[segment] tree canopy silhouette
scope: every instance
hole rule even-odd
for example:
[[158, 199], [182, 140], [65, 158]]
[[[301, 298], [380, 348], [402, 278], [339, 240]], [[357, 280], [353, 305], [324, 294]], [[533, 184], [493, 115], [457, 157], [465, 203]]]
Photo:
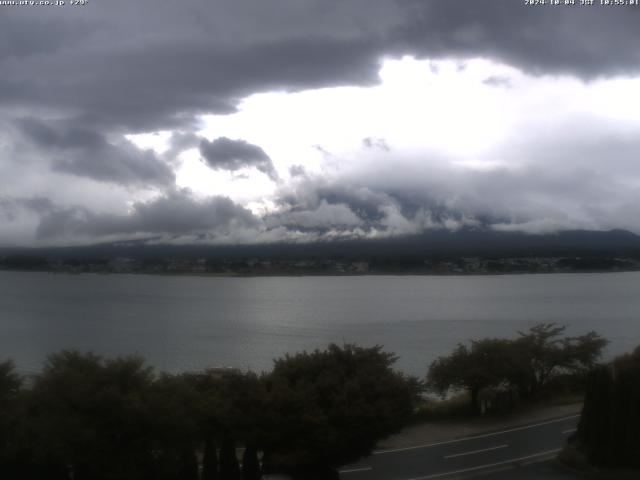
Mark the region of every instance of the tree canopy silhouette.
[[524, 398], [535, 398], [555, 376], [566, 373], [584, 375], [597, 361], [607, 341], [594, 332], [575, 337], [562, 337], [567, 327], [548, 323], [541, 323], [534, 326], [514, 339], [489, 338], [471, 341], [470, 347], [460, 343], [450, 355], [440, 357], [431, 363], [427, 376], [427, 384], [434, 390], [443, 394], [452, 389], [463, 389], [469, 391], [470, 403], [470, 410], [475, 413], [480, 412], [479, 397], [482, 390], [490, 388], [502, 388], [516, 391]]
[[396, 359], [394, 355], [383, 351], [381, 347], [363, 348], [350, 344], [339, 346], [332, 343], [327, 349], [288, 355], [276, 361], [272, 373], [265, 379], [268, 396], [269, 431], [265, 444], [265, 463], [280, 465], [337, 466], [357, 459], [369, 453], [379, 440], [400, 429], [412, 413], [419, 389], [417, 381], [393, 370], [392, 366]]

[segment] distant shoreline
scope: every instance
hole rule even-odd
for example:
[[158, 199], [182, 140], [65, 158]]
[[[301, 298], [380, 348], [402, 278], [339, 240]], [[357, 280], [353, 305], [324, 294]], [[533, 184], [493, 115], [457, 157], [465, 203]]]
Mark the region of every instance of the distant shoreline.
[[263, 273], [257, 272], [246, 273], [236, 272], [169, 272], [125, 271], [120, 272], [90, 271], [67, 271], [0, 268], [0, 272], [39, 273], [47, 273], [55, 275], [66, 275], [70, 276], [89, 275], [117, 276], [124, 275], [168, 277], [230, 278], [275, 278], [288, 277], [292, 278], [307, 277], [373, 277], [396, 276], [407, 277], [411, 276], [422, 277], [459, 277], [492, 276], [544, 275], [581, 274], [633, 273], [640, 272], [640, 268], [628, 269], [573, 270], [553, 271], [519, 271], [503, 272], [497, 271], [475, 272], [366, 272], [359, 273], [349, 272], [303, 272], [299, 273], [291, 272], [268, 272]]

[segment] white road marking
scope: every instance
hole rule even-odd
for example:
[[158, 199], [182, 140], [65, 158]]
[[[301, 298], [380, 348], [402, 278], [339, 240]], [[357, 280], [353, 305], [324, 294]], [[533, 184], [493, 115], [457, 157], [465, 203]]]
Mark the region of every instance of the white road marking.
[[371, 454], [378, 455], [413, 450], [433, 447], [435, 446], [444, 445], [471, 440], [490, 437], [512, 432], [524, 430], [537, 427], [560, 422], [571, 419], [581, 417], [578, 413], [577, 415], [568, 416], [562, 418], [525, 426], [484, 434], [472, 436], [451, 440], [433, 443], [392, 449], [375, 451]]
[[339, 470], [340, 475], [341, 474], [353, 473], [357, 472], [370, 471], [372, 470], [372, 467], [361, 467], [359, 468], [353, 468], [351, 469]]
[[459, 457], [464, 456], [491, 451], [506, 448], [508, 447], [508, 444], [498, 446], [486, 448], [472, 451], [444, 456], [445, 459], [447, 459]]
[[446, 472], [419, 477], [415, 477], [406, 480], [426, 480], [465, 473], [509, 464], [547, 455], [557, 453], [562, 449], [555, 449], [522, 457], [484, 465], [454, 471]]
[[567, 434], [572, 433], [578, 430], [576, 429], [578, 428], [574, 428], [572, 429], [568, 429], [561, 432], [563, 434]]

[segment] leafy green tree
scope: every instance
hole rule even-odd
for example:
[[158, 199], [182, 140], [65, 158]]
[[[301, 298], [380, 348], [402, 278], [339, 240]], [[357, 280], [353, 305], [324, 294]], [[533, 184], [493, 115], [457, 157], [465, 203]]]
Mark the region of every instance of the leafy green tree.
[[18, 395], [22, 383], [22, 379], [15, 371], [15, 366], [12, 360], [7, 360], [0, 363], [0, 406], [4, 406], [13, 401]]
[[513, 353], [510, 342], [506, 340], [496, 339], [486, 339], [471, 342], [471, 348], [460, 343], [449, 356], [443, 356], [432, 362], [427, 375], [427, 384], [435, 390], [443, 394], [452, 389], [464, 389], [468, 391], [470, 400], [470, 411], [477, 414], [480, 410], [479, 395], [483, 389], [501, 386], [512, 373], [510, 360]]
[[0, 363], [0, 477], [8, 475], [14, 462], [13, 458], [16, 454], [16, 435], [18, 434], [19, 422], [19, 397], [22, 384], [22, 378], [15, 372], [15, 368], [12, 361], [8, 360]]
[[561, 372], [580, 373], [586, 373], [595, 363], [600, 356], [607, 341], [593, 331], [579, 337], [562, 337], [566, 330], [567, 326], [559, 326], [553, 323], [539, 323], [525, 333], [519, 332], [520, 337], [515, 342], [514, 355], [512, 359], [516, 373], [510, 380], [517, 386], [522, 397], [534, 398], [553, 376]]
[[234, 439], [243, 444], [257, 444], [263, 432], [262, 424], [266, 402], [266, 394], [263, 384], [256, 375], [250, 372], [245, 373], [235, 370], [229, 370], [211, 369], [199, 374], [189, 374], [185, 376], [199, 396], [199, 404], [197, 410], [199, 427], [204, 438], [219, 437], [224, 434], [232, 434]]
[[199, 423], [199, 410], [201, 403], [200, 395], [193, 386], [187, 374], [178, 375], [162, 374], [155, 380], [151, 386], [148, 404], [149, 412], [153, 419], [149, 433], [152, 440], [152, 447], [160, 477], [170, 479], [182, 479], [191, 470], [192, 455], [200, 446], [202, 435]]
[[584, 335], [576, 337], [564, 338], [562, 344], [565, 356], [565, 362], [563, 367], [575, 372], [587, 372], [596, 365], [600, 359], [603, 348], [608, 344], [608, 341], [595, 332], [591, 331]]
[[522, 398], [535, 398], [547, 385], [550, 380], [561, 374], [579, 375], [583, 378], [586, 373], [597, 361], [607, 341], [594, 332], [576, 337], [563, 337], [566, 327], [548, 323], [540, 323], [525, 333], [520, 332], [519, 337], [513, 340], [493, 338], [472, 341], [470, 347], [460, 343], [450, 355], [443, 356], [431, 363], [427, 376], [427, 384], [434, 390], [443, 394], [453, 389], [462, 389], [468, 391], [470, 400], [470, 410], [477, 414], [480, 410], [479, 396], [482, 390], [490, 388], [503, 388], [511, 394], [516, 389]]
[[383, 352], [381, 347], [363, 348], [350, 344], [340, 346], [332, 344], [325, 350], [288, 355], [275, 361], [273, 371], [263, 379], [268, 395], [266, 436], [262, 444], [264, 452], [263, 463], [269, 467], [306, 467], [310, 470], [319, 470], [328, 466], [335, 467], [369, 454], [379, 440], [400, 429], [412, 414], [419, 389], [418, 382], [393, 370], [392, 366], [397, 358], [392, 354]]
[[522, 398], [535, 398], [547, 385], [549, 380], [561, 374], [584, 375], [594, 365], [607, 341], [594, 332], [579, 337], [562, 337], [567, 327], [548, 323], [540, 323], [525, 333], [520, 332], [517, 339], [486, 339], [472, 341], [470, 347], [460, 343], [450, 355], [440, 357], [431, 364], [427, 376], [427, 384], [434, 390], [443, 394], [452, 389], [463, 389], [469, 392], [471, 412], [480, 412], [479, 396], [483, 389], [500, 387], [512, 392], [516, 389]]
[[135, 357], [106, 360], [92, 354], [83, 354], [73, 351], [65, 351], [49, 357], [41, 374], [36, 376], [30, 396], [30, 426], [34, 439], [32, 463], [48, 466], [53, 470], [65, 467], [73, 471], [76, 480], [144, 478], [150, 463], [150, 433], [153, 419], [149, 415], [147, 398], [153, 378], [151, 369], [145, 366], [142, 359]]

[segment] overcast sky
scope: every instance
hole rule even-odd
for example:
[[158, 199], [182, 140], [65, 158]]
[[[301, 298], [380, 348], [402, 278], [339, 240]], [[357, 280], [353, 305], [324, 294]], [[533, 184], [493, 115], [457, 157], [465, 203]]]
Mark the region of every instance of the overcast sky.
[[154, 242], [213, 244], [317, 240], [403, 235], [437, 229], [481, 228], [539, 234], [570, 229], [626, 229], [640, 234], [640, 7], [562, 6], [527, 6], [520, 0], [188, 0], [181, 2], [93, 0], [82, 6], [0, 6], [0, 246], [76, 245], [116, 240], [150, 238]]

